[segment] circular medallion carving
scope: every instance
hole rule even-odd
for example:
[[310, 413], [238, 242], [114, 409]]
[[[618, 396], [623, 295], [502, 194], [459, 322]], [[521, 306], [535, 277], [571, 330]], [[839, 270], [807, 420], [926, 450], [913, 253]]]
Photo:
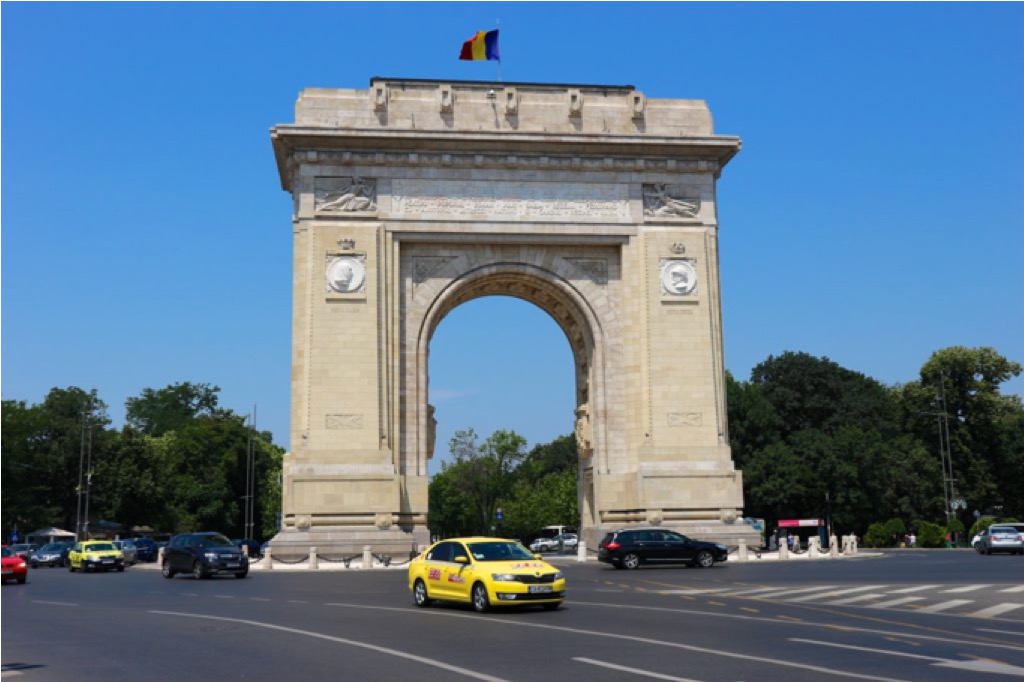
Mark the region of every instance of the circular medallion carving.
[[683, 260], [668, 260], [663, 263], [661, 270], [661, 280], [663, 292], [672, 295], [688, 295], [694, 291], [697, 283], [696, 271], [694, 266], [691, 262]]
[[339, 257], [329, 262], [326, 271], [327, 283], [331, 290], [338, 293], [351, 293], [362, 290], [365, 279], [365, 266], [359, 259], [352, 257]]

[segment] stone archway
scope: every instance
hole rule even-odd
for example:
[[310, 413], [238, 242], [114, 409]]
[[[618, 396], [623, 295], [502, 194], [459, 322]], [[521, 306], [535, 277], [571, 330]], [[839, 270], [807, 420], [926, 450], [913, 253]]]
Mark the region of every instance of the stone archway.
[[653, 522], [722, 541], [755, 535], [735, 520], [742, 507], [742, 478], [732, 463], [728, 442], [718, 274], [716, 180], [739, 146], [738, 138], [714, 135], [706, 104], [691, 100], [651, 100], [630, 86], [578, 86], [374, 79], [367, 90], [306, 90], [298, 101], [295, 124], [276, 126], [272, 133], [282, 184], [293, 196], [294, 253], [291, 451], [284, 462], [283, 530], [271, 543], [277, 552], [357, 551], [369, 543], [375, 551], [402, 552], [427, 542], [427, 462], [433, 454], [434, 410], [429, 404], [428, 346], [443, 315], [465, 301], [492, 294], [515, 296], [541, 307], [561, 326], [572, 347], [576, 371], [576, 431], [581, 454], [580, 499], [585, 539], [592, 544], [609, 528]]

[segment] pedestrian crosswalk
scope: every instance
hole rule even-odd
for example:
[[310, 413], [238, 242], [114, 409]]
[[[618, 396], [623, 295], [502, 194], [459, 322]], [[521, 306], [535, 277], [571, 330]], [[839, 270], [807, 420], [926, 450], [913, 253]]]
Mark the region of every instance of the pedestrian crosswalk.
[[890, 585], [876, 584], [844, 586], [830, 584], [788, 589], [748, 585], [735, 585], [728, 587], [702, 588], [698, 587], [657, 591], [663, 595], [685, 595], [692, 597], [732, 598], [792, 604], [835, 607], [846, 606], [880, 609], [896, 609], [932, 614], [953, 614], [981, 618], [1008, 618], [1019, 621], [1024, 615], [1024, 585], [1012, 584], [948, 584]]

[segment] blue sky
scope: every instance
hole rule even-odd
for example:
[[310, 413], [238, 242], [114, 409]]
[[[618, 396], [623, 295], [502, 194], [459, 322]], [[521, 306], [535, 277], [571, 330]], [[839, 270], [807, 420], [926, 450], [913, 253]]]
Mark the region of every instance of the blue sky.
[[[741, 380], [768, 355], [794, 349], [820, 355], [889, 384], [912, 380], [932, 352], [948, 345], [988, 346], [1024, 362], [1024, 7], [1018, 4], [328, 4], [2, 4], [2, 398], [38, 402], [52, 386], [96, 387], [120, 424], [126, 397], [183, 380], [220, 385], [223, 404], [245, 414], [258, 403], [261, 425], [287, 448], [289, 410], [291, 246], [290, 203], [278, 180], [269, 138], [271, 126], [292, 121], [296, 96], [305, 87], [366, 88], [371, 76], [450, 79], [496, 79], [495, 64], [457, 61], [462, 41], [500, 21], [504, 80], [634, 85], [649, 97], [707, 99], [719, 133], [741, 136], [744, 148], [724, 171], [719, 186], [726, 365]], [[570, 348], [553, 322], [527, 303], [482, 298], [454, 310], [441, 324], [431, 345], [431, 397], [438, 406], [440, 452], [454, 431], [471, 426], [484, 436], [499, 428], [513, 428], [535, 444], [572, 431], [573, 390]], [[1005, 388], [1024, 393], [1020, 377]]]

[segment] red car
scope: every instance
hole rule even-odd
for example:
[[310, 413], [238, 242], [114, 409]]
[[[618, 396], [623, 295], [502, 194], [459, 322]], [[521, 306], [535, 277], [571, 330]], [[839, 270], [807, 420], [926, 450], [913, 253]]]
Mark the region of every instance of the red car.
[[2, 549], [2, 582], [13, 578], [20, 584], [25, 584], [28, 571], [26, 561], [22, 558], [18, 556], [8, 547], [4, 546]]

